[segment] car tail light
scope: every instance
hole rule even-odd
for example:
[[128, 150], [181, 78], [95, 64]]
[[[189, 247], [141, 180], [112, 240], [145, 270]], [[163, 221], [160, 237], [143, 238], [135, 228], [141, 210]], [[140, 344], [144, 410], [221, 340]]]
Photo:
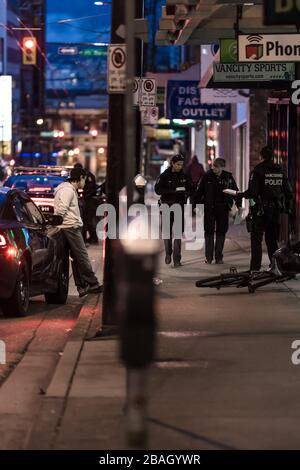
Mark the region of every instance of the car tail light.
[[5, 247], [7, 244], [6, 238], [4, 237], [5, 236], [0, 234], [0, 247]]
[[18, 253], [18, 250], [14, 247], [8, 247], [5, 253], [8, 258], [13, 258], [17, 257]]

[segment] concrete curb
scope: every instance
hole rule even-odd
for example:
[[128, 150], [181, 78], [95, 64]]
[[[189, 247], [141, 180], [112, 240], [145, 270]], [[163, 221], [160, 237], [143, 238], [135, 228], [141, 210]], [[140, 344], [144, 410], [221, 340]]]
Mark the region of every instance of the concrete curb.
[[57, 365], [54, 375], [48, 388], [46, 393], [46, 397], [65, 397], [67, 394], [73, 374], [80, 356], [81, 351], [93, 317], [94, 312], [98, 304], [99, 299], [99, 295], [95, 296], [93, 295], [85, 300], [80, 311], [75, 327], [72, 332], [69, 339], [66, 344], [63, 354]]

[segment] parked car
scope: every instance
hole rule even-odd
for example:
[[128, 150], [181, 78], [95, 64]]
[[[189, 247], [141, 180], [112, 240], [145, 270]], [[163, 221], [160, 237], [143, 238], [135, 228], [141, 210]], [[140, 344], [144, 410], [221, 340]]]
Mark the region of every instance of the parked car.
[[40, 209], [45, 214], [54, 212], [54, 191], [56, 187], [67, 179], [67, 176], [62, 176], [50, 174], [43, 174], [42, 172], [39, 174], [28, 172], [24, 174], [20, 173], [9, 176], [4, 182], [4, 186], [22, 190], [26, 192]]
[[30, 297], [43, 294], [47, 303], [64, 304], [67, 299], [69, 283], [69, 254], [66, 241], [61, 230], [57, 226], [62, 223], [62, 217], [51, 214], [44, 215], [25, 192], [7, 187], [1, 187], [0, 192], [0, 306], [5, 316], [24, 316], [28, 311]]

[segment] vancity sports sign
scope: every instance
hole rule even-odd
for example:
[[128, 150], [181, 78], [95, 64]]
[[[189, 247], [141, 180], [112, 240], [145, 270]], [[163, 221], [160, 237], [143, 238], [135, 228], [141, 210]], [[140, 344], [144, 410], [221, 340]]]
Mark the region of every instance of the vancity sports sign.
[[300, 34], [295, 33], [293, 34], [287, 34], [241, 35], [238, 36], [238, 58], [239, 62], [296, 62], [300, 61]]

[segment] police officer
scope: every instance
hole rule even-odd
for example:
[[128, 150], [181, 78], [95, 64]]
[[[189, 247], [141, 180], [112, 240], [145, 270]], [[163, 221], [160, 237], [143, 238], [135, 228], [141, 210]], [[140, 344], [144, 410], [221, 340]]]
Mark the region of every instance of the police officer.
[[[181, 218], [181, 236], [184, 231], [184, 204], [186, 203], [190, 187], [186, 176], [183, 171], [184, 162], [184, 158], [180, 153], [172, 157], [170, 165], [160, 176], [155, 185], [155, 192], [161, 196], [160, 201], [161, 204], [165, 204], [170, 207], [174, 204], [178, 204]], [[170, 264], [173, 256], [174, 267], [181, 267], [181, 238], [174, 238], [174, 247], [172, 241], [173, 236], [172, 233], [173, 226], [175, 221], [174, 212], [170, 210], [170, 232], [167, 239], [164, 240], [165, 244], [165, 263]], [[179, 236], [176, 232], [175, 237]]]
[[278, 241], [280, 226], [280, 213], [287, 209], [289, 203], [292, 199], [292, 191], [291, 186], [280, 165], [274, 164], [272, 148], [267, 147], [263, 147], [260, 154], [263, 161], [256, 166], [250, 176], [248, 191], [238, 194], [238, 198], [244, 197], [253, 201], [251, 209], [252, 220], [251, 237], [251, 257], [250, 270], [255, 271], [259, 271], [261, 267], [262, 257], [262, 244], [263, 234], [265, 234], [265, 240], [270, 261], [273, 255], [278, 248]]
[[[196, 191], [195, 200], [197, 204], [204, 203], [204, 221], [205, 243], [205, 263], [211, 264], [215, 256], [215, 264], [223, 264], [223, 253], [225, 238], [229, 225], [229, 212], [233, 206], [234, 200], [230, 195], [223, 193], [224, 188], [238, 191], [237, 185], [231, 173], [224, 170], [226, 163], [223, 158], [216, 158], [213, 162], [212, 167], [203, 177]], [[236, 203], [240, 210], [241, 204], [240, 201]]]
[[[89, 233], [89, 237], [88, 242], [92, 244], [97, 244], [98, 242], [96, 231], [95, 217], [96, 213], [97, 205], [95, 197], [97, 189], [95, 176], [89, 171], [85, 171], [87, 176], [86, 181], [82, 196], [83, 200], [83, 214], [82, 214], [84, 225], [83, 229], [84, 231], [84, 237], [85, 243], [87, 240], [87, 230]], [[76, 163], [73, 168], [78, 168], [83, 169], [82, 163]]]

